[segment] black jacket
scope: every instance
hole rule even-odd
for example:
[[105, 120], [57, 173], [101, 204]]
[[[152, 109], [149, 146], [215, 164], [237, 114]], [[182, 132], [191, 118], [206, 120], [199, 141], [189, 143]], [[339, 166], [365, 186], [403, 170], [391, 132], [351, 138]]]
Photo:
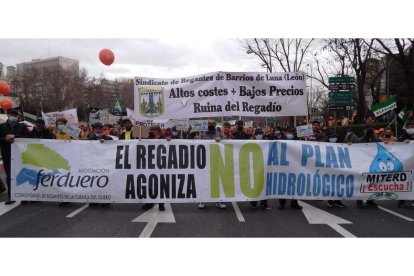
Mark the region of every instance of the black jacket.
[[44, 129], [41, 131], [40, 132], [33, 129], [30, 134], [31, 139], [32, 138], [43, 139], [53, 139], [55, 138], [53, 134], [50, 130], [46, 129]]
[[107, 140], [113, 140], [113, 138], [109, 136], [105, 135], [101, 136], [103, 137], [98, 138], [95, 134], [96, 133], [91, 133], [88, 138], [88, 140], [98, 140], [102, 139]]
[[17, 138], [30, 138], [30, 133], [26, 125], [22, 123], [18, 123], [14, 125], [10, 125], [8, 122], [4, 122], [6, 123], [0, 124], [0, 147], [3, 158], [6, 162], [10, 161], [11, 153], [11, 145], [10, 143], [5, 141], [5, 136], [9, 134], [14, 134], [16, 139]]

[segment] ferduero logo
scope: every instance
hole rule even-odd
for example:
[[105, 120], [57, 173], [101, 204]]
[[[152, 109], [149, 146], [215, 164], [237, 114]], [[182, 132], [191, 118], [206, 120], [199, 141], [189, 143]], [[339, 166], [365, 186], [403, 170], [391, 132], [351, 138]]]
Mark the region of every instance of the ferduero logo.
[[58, 153], [42, 144], [28, 144], [21, 157], [22, 164], [28, 166], [21, 169], [18, 173], [16, 179], [16, 185], [19, 186], [28, 183], [36, 191], [40, 186], [45, 187], [67, 187], [72, 188], [76, 187], [87, 188], [95, 186], [102, 188], [108, 184], [109, 180], [107, 176], [96, 177], [87, 175], [74, 177], [70, 171], [71, 168], [69, 162]]

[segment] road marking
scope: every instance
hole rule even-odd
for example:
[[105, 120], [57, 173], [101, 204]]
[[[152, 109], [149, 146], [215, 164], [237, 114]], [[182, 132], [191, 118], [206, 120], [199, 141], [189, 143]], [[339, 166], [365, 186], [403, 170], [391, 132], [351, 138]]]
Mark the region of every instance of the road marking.
[[160, 223], [176, 223], [175, 218], [170, 204], [166, 203], [165, 205], [164, 203], [165, 209], [165, 211], [159, 211], [157, 204], [153, 207], [144, 213], [133, 220], [131, 221], [134, 222], [146, 222], [147, 224], [144, 229], [141, 233], [139, 237], [142, 238], [149, 238], [154, 230], [157, 224]]
[[85, 205], [80, 208], [79, 208], [66, 216], [67, 218], [71, 218], [78, 214], [84, 210], [89, 207], [89, 204], [85, 204]]
[[337, 216], [331, 214], [299, 200], [301, 206], [303, 207], [302, 211], [310, 224], [326, 224], [344, 237], [347, 238], [352, 238], [357, 237], [345, 229], [338, 224], [352, 224], [352, 222], [348, 221]]
[[414, 219], [412, 219], [410, 218], [395, 212], [385, 208], [381, 206], [378, 206], [378, 208], [384, 211], [396, 216], [408, 221], [414, 221]]
[[5, 205], [5, 202], [1, 202], [0, 205], [0, 216], [1, 216], [6, 213], [18, 206], [20, 205], [20, 201], [16, 201], [15, 203], [9, 205]]
[[237, 204], [237, 202], [232, 202], [233, 207], [235, 211], [237, 217], [240, 223], [241, 222], [245, 222], [245, 220]]
[[355, 238], [357, 237], [342, 227], [338, 224], [328, 224], [328, 226], [329, 226], [342, 235], [343, 237], [348, 238]]

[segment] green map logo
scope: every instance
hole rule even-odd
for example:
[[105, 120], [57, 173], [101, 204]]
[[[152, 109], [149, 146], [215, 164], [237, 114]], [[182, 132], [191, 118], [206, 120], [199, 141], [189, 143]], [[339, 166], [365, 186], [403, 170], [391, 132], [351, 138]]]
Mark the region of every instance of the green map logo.
[[[69, 162], [59, 154], [51, 149], [47, 147], [42, 144], [28, 144], [21, 156], [22, 164], [49, 170], [51, 171], [42, 173], [42, 176], [49, 176], [50, 179], [53, 176], [59, 174], [59, 169], [70, 171], [70, 167]], [[37, 188], [39, 179], [39, 171], [32, 168], [22, 168], [17, 175], [16, 180], [16, 185], [18, 186], [23, 184], [27, 182], [32, 186]], [[44, 172], [41, 169], [40, 172]]]

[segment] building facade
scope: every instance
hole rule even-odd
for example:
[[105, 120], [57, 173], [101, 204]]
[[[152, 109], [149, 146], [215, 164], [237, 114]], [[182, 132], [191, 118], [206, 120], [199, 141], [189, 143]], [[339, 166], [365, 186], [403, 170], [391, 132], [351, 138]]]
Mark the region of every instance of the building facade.
[[32, 69], [39, 69], [37, 70], [52, 68], [60, 68], [66, 71], [76, 72], [79, 73], [79, 62], [78, 60], [65, 57], [58, 56], [58, 57], [49, 58], [45, 59], [35, 59], [29, 62], [25, 62], [17, 64], [17, 72], [18, 74], [22, 74], [26, 71]]

